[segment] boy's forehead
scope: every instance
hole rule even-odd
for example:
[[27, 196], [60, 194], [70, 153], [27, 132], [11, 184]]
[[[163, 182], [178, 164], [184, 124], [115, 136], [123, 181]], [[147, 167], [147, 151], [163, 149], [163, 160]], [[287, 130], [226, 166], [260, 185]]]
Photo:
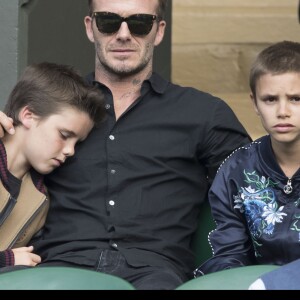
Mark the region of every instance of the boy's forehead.
[[288, 72], [284, 73], [269, 73], [263, 74], [257, 78], [256, 83], [256, 90], [265, 91], [285, 91], [288, 93], [299, 93], [300, 91], [300, 72]]
[[300, 79], [300, 72], [288, 71], [290, 72], [281, 72], [279, 73], [269, 72], [262, 74], [259, 76], [258, 76], [257, 80], [264, 78], [278, 78], [282, 77], [289, 78], [291, 80]]

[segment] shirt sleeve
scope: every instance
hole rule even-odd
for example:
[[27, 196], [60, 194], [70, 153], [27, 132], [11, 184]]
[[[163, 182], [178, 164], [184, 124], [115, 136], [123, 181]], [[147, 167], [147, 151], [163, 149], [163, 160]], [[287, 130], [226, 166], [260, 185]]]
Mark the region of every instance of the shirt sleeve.
[[225, 101], [219, 99], [214, 106], [208, 125], [207, 131], [205, 135], [205, 143], [204, 141], [205, 148], [200, 151], [200, 159], [205, 162], [208, 174], [208, 178], [211, 183], [220, 165], [234, 150], [251, 142], [251, 138], [230, 107]]
[[0, 251], [0, 267], [13, 266], [14, 266], [15, 262], [14, 255], [13, 251], [10, 249], [8, 249], [4, 251]]
[[[213, 257], [200, 266], [196, 271], [196, 276], [197, 276], [221, 270], [253, 264], [255, 260], [253, 247], [246, 221], [243, 214], [238, 209], [234, 209], [234, 197], [237, 193], [237, 186], [236, 182], [230, 174], [230, 166], [226, 167], [220, 169], [209, 192], [209, 200], [212, 212], [212, 216], [216, 223], [216, 229], [209, 234], [209, 242], [213, 251]], [[235, 162], [230, 165], [234, 165]]]

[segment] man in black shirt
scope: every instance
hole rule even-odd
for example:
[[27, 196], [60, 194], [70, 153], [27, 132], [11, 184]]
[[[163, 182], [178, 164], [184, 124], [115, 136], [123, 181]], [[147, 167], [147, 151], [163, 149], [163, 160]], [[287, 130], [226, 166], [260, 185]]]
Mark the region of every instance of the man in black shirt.
[[192, 235], [196, 228], [200, 204], [205, 201], [209, 184], [222, 161], [235, 149], [249, 142], [250, 138], [230, 108], [225, 102], [206, 93], [172, 84], [152, 72], [153, 50], [163, 39], [165, 27], [164, 14], [167, 0], [89, 0], [90, 14], [84, 18], [88, 38], [95, 44], [95, 72], [89, 75], [88, 80], [99, 87], [106, 97], [107, 119], [101, 128], [95, 128], [86, 140], [77, 147], [75, 156], [64, 165], [45, 179], [51, 199], [50, 209], [44, 230], [32, 242], [36, 253], [42, 257], [43, 265], [59, 265], [83, 267], [119, 276], [129, 281], [138, 289], [172, 289], [189, 279], [195, 266], [194, 257], [190, 247]]

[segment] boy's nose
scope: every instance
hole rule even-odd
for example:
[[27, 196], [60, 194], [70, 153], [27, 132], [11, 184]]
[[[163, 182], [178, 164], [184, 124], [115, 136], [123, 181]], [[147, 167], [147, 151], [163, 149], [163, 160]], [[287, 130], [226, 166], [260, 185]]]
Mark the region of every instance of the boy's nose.
[[282, 117], [286, 117], [290, 116], [290, 114], [289, 105], [286, 103], [279, 103], [278, 110], [278, 116]]
[[63, 154], [67, 157], [73, 156], [75, 152], [75, 148], [74, 145], [66, 145], [68, 146], [64, 147], [63, 152]]

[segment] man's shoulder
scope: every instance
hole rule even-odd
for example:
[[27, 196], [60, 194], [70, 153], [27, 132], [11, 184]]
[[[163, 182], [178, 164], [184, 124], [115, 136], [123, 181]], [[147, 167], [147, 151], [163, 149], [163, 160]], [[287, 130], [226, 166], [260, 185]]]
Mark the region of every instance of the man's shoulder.
[[205, 102], [215, 105], [216, 104], [222, 104], [226, 105], [226, 102], [218, 97], [208, 92], [200, 90], [196, 88], [189, 86], [185, 86], [170, 82], [169, 85], [168, 90], [169, 88], [170, 93], [175, 93], [180, 96], [185, 98], [190, 101], [200, 102], [199, 101], [206, 103]]
[[187, 94], [192, 94], [198, 97], [211, 98], [209, 99], [222, 100], [207, 92], [203, 91], [191, 86], [184, 86], [178, 83], [173, 82], [167, 80], [161, 76], [157, 73], [153, 72], [153, 73], [150, 80], [155, 83], [162, 85], [165, 85], [169, 91], [178, 91], [178, 93]]

